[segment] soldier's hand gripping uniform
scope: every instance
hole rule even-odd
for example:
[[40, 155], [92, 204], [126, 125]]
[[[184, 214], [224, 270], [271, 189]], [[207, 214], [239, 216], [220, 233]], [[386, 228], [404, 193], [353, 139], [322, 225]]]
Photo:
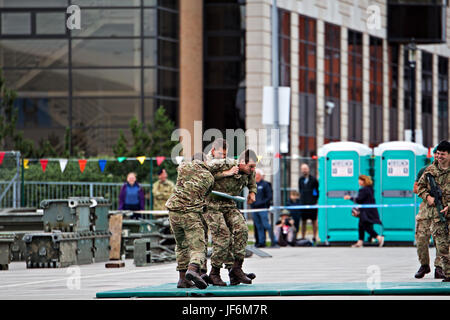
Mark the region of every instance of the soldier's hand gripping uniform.
[[189, 280], [193, 281], [196, 287], [203, 289], [207, 287], [207, 285], [200, 275], [200, 267], [206, 265], [206, 241], [204, 232], [203, 219], [202, 215], [205, 207], [205, 199], [212, 189], [214, 182], [213, 176], [204, 162], [197, 160], [192, 160], [194, 161], [181, 163], [178, 169], [178, 175], [174, 192], [166, 202], [166, 207], [169, 211], [169, 219], [171, 227], [175, 237], [176, 245], [176, 250], [177, 270], [179, 271], [180, 277], [177, 287], [185, 288], [191, 286]]

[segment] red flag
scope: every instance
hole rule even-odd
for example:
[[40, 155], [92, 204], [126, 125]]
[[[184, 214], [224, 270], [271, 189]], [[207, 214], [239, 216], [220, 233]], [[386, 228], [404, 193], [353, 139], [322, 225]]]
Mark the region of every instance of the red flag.
[[5, 152], [0, 152], [0, 166], [2, 163], [4, 158]]
[[85, 169], [85, 168], [87, 161], [86, 159], [80, 159], [78, 160], [79, 164], [80, 170], [82, 173]]
[[156, 158], [157, 164], [158, 166], [162, 164], [161, 163], [165, 160], [165, 157], [163, 156], [159, 156], [157, 157]]
[[[429, 147], [428, 150], [427, 158], [431, 158], [432, 157], [431, 154], [431, 147]], [[1, 165], [1, 161], [0, 163]]]
[[280, 158], [281, 160], [282, 157], [280, 153], [276, 153], [275, 156], [275, 158]]
[[48, 164], [48, 160], [46, 159], [40, 159], [40, 161], [43, 172], [45, 172], [47, 164]]

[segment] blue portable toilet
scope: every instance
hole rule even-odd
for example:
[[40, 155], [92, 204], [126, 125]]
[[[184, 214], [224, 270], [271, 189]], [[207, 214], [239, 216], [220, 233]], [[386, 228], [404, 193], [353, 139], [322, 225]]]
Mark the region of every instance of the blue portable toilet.
[[[421, 201], [413, 192], [413, 187], [418, 171], [427, 164], [427, 148], [420, 144], [406, 141], [394, 141], [381, 144], [374, 149], [375, 163], [375, 180], [374, 187], [376, 204], [381, 204], [394, 205], [393, 207], [379, 208], [380, 218], [383, 224], [383, 234], [385, 238], [385, 242], [409, 242], [414, 243], [415, 239], [415, 215], [419, 211], [417, 206]], [[401, 204], [405, 204], [414, 205], [414, 207], [394, 207]]]
[[[363, 144], [354, 142], [334, 142], [325, 145], [320, 148], [318, 152], [319, 162], [319, 205], [351, 205], [352, 201], [344, 200], [345, 195], [356, 196], [359, 189], [358, 177], [362, 174], [370, 176], [372, 149]], [[318, 217], [319, 235], [321, 242], [328, 244], [331, 242], [346, 242], [358, 240], [358, 224], [359, 220], [351, 215], [351, 208], [320, 208], [318, 211]]]

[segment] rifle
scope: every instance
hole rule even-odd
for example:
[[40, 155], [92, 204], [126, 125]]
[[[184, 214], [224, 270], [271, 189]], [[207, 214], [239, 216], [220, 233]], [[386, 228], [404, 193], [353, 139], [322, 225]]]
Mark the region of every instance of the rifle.
[[437, 208], [440, 219], [445, 225], [447, 232], [448, 232], [447, 226], [446, 219], [444, 215], [441, 211], [443, 210], [442, 197], [442, 191], [436, 182], [434, 176], [427, 172], [426, 177], [430, 185], [430, 195], [434, 198], [434, 202], [436, 207]]

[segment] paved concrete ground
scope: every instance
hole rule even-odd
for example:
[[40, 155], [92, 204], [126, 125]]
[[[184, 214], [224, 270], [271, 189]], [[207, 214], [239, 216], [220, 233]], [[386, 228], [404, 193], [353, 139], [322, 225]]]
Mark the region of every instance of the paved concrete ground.
[[[424, 279], [418, 280], [413, 277], [419, 266], [416, 257], [416, 249], [412, 247], [386, 247], [382, 248], [374, 247], [359, 248], [341, 247], [286, 247], [278, 249], [262, 249], [273, 256], [270, 258], [262, 258], [255, 255], [247, 259], [244, 264], [244, 270], [248, 272], [255, 272], [257, 276], [255, 283], [272, 283], [289, 282], [302, 283], [317, 282], [321, 283], [334, 282], [366, 282], [370, 275], [367, 272], [368, 267], [379, 269], [381, 282], [409, 282], [442, 281], [433, 279], [433, 273], [428, 274]], [[177, 281], [177, 273], [175, 269], [175, 263], [155, 264], [149, 267], [135, 267], [132, 260], [126, 260], [126, 267], [118, 269], [105, 269], [105, 263], [100, 263], [60, 269], [27, 269], [24, 262], [11, 262], [9, 271], [0, 271], [0, 299], [94, 299], [97, 292], [102, 291], [157, 285]], [[368, 296], [346, 297], [342, 296], [278, 297], [271, 296], [267, 299], [396, 299], [450, 299], [448, 296], [412, 296], [406, 297]], [[241, 297], [238, 299], [264, 299], [264, 297]], [[431, 247], [430, 252], [431, 260], [435, 255], [435, 249]], [[221, 274], [224, 280], [229, 281], [224, 269]], [[81, 275], [78, 283], [76, 279], [77, 274]]]

